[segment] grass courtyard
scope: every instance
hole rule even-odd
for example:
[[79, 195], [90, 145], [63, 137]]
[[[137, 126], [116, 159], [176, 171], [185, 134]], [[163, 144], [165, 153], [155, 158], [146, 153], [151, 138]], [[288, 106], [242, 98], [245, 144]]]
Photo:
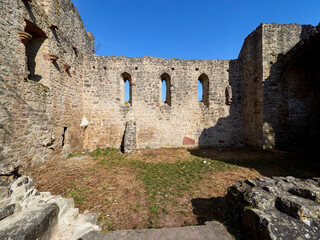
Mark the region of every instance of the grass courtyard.
[[97, 149], [91, 152], [70, 154], [68, 158], [57, 161], [49, 161], [38, 167], [29, 169], [28, 172], [35, 180], [38, 191], [46, 191], [68, 198], [72, 197], [81, 212], [101, 212], [100, 220], [104, 231], [126, 229], [171, 227], [201, 224], [208, 220], [219, 220], [227, 225], [228, 221], [224, 199], [227, 189], [237, 181], [247, 179], [252, 179], [264, 176], [285, 176], [290, 175], [302, 178], [316, 177], [318, 169], [313, 166], [309, 166], [295, 155], [284, 152], [273, 152], [259, 151], [246, 148], [240, 149], [142, 149], [126, 155], [113, 148]]

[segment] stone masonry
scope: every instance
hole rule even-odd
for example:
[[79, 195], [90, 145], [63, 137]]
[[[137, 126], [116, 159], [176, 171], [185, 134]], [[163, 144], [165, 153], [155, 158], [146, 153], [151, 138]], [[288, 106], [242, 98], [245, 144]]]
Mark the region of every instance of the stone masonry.
[[128, 121], [126, 124], [123, 140], [123, 153], [130, 153], [135, 149], [136, 145], [136, 122], [132, 121]]
[[243, 235], [251, 239], [267, 240], [276, 239], [308, 239], [316, 240], [320, 239], [320, 194], [319, 179], [314, 179], [302, 180], [290, 176], [286, 177], [261, 178], [254, 180], [250, 180], [240, 181], [228, 189], [226, 199], [229, 212], [235, 222], [237, 227], [241, 228]]
[[[0, 5], [0, 50], [0, 161], [20, 166], [40, 163], [50, 158], [66, 156], [68, 153], [94, 149], [98, 147], [120, 147], [124, 136], [126, 123], [132, 121], [136, 123], [135, 148], [188, 147], [222, 147], [246, 144], [268, 149], [311, 146], [320, 133], [318, 124], [320, 104], [319, 83], [319, 27], [315, 27], [295, 24], [262, 24], [246, 38], [238, 58], [234, 60], [206, 60], [164, 59], [153, 57], [130, 58], [124, 57], [103, 57], [94, 55], [94, 36], [87, 32], [77, 11], [70, 0], [1, 0]], [[200, 103], [197, 99], [198, 80], [203, 84], [203, 99]], [[126, 80], [130, 87], [130, 100], [126, 103], [124, 95]], [[167, 91], [167, 101], [162, 101], [162, 81], [166, 81]], [[80, 127], [82, 119], [87, 119], [86, 127]]]

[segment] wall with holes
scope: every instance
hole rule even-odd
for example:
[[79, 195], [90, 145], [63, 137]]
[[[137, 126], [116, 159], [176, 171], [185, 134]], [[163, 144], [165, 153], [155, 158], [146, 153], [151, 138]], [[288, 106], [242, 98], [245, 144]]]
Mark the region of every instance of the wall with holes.
[[[241, 142], [241, 116], [240, 112], [241, 98], [241, 86], [238, 61], [165, 59], [150, 57], [135, 58], [87, 56], [84, 62], [81, 74], [83, 81], [83, 103], [84, 115], [88, 120], [89, 124], [85, 131], [84, 148], [89, 149], [109, 146], [120, 147], [124, 132], [126, 122], [132, 120], [136, 122], [137, 134], [136, 139], [138, 148], [202, 146], [226, 146], [235, 145]], [[126, 102], [124, 95], [124, 83], [127, 79], [131, 84], [131, 101]], [[198, 101], [198, 78], [208, 83], [203, 85], [204, 98], [202, 102]], [[167, 93], [171, 95], [164, 103], [162, 99], [162, 81], [166, 81]], [[226, 88], [230, 84], [232, 88], [232, 104], [227, 103]]]
[[[123, 140], [126, 122], [132, 123], [136, 132], [135, 140], [137, 148], [180, 147], [200, 146], [201, 147], [232, 146], [244, 143], [266, 148], [272, 148], [282, 145], [291, 145], [302, 146], [306, 141], [310, 146], [319, 135], [319, 76], [318, 65], [320, 31], [319, 27], [296, 25], [262, 24], [246, 38], [238, 59], [234, 60], [199, 60], [165, 59], [150, 57], [135, 58], [117, 57], [102, 57], [94, 55], [94, 36], [86, 31], [79, 15], [73, 4], [68, 0], [1, 0], [0, 8], [0, 162], [7, 162], [22, 166], [39, 163], [54, 157], [65, 157], [68, 153], [103, 147], [120, 147]], [[202, 102], [198, 101], [198, 81], [202, 82], [203, 90]], [[125, 84], [130, 85], [129, 98], [125, 100]], [[166, 91], [166, 100], [162, 100], [162, 91]], [[301, 47], [301, 51], [293, 51], [297, 45]]]
[[64, 156], [71, 151], [82, 151], [83, 131], [79, 126], [82, 114], [82, 83], [77, 73], [79, 64], [82, 60], [84, 54], [93, 54], [93, 39], [91, 35], [86, 33], [84, 26], [77, 11], [71, 2], [66, 0], [42, 1], [2, 0], [0, 4], [0, 47], [1, 51], [0, 58], [0, 162], [9, 162], [18, 165], [34, 164], [45, 161], [54, 156]]

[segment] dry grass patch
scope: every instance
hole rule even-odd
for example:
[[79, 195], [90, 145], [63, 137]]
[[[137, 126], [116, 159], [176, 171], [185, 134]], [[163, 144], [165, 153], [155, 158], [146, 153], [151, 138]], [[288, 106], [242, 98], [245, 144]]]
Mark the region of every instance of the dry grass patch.
[[[132, 154], [124, 155], [115, 149], [106, 148], [83, 154], [70, 154], [69, 158], [58, 161], [49, 161], [28, 171], [36, 181], [36, 187], [41, 191], [50, 191], [51, 193], [74, 198], [77, 207], [82, 211], [100, 212], [104, 230], [168, 227], [191, 225], [202, 223], [207, 220], [218, 219], [224, 223], [225, 219], [221, 219], [225, 212], [224, 198], [227, 188], [239, 180], [256, 178], [265, 175], [293, 175], [302, 170], [286, 158], [286, 154], [279, 152], [274, 153], [241, 149], [218, 150], [208, 149], [150, 149], [138, 150]], [[313, 172], [304, 171], [305, 176]]]

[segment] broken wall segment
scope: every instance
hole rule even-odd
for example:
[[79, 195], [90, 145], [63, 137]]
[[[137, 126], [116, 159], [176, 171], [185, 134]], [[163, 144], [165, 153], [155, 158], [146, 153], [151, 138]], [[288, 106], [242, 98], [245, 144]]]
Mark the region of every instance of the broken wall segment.
[[[77, 73], [79, 64], [82, 60], [84, 54], [93, 54], [92, 38], [87, 34], [78, 12], [70, 1], [63, 0], [51, 1], [9, 1], [5, 0], [0, 2], [1, 15], [0, 28], [0, 43], [1, 47], [0, 66], [0, 117], [0, 160], [18, 165], [35, 164], [45, 161], [54, 156], [61, 156], [62, 148], [61, 144], [62, 140], [61, 130], [64, 126], [68, 127], [70, 139], [67, 143], [69, 150], [74, 152], [82, 150], [83, 139], [83, 131], [79, 129], [82, 113], [82, 101], [81, 97], [82, 85], [80, 77]], [[63, 69], [66, 64], [71, 68], [66, 73]], [[74, 45], [78, 49], [75, 54]], [[55, 60], [49, 58], [56, 56]]]
[[131, 120], [131, 121], [126, 122], [125, 130], [123, 138], [123, 153], [128, 154], [126, 153], [131, 153], [136, 147], [136, 122]]

